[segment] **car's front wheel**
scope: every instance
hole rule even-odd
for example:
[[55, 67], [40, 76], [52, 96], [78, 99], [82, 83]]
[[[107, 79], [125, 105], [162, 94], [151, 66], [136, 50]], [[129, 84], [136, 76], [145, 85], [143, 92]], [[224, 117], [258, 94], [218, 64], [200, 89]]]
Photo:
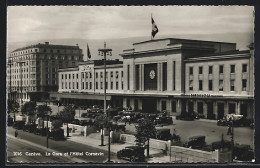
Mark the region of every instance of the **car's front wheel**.
[[122, 158], [120, 153], [117, 153], [117, 158], [120, 159]]
[[133, 156], [131, 156], [130, 160], [131, 162], [135, 162], [135, 157]]

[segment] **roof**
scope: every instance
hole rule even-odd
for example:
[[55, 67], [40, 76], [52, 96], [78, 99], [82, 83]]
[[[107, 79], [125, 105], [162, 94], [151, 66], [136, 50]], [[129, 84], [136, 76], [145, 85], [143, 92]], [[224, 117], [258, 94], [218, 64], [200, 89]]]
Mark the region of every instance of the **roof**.
[[46, 44], [47, 43], [43, 44], [39, 43], [37, 44], [31, 45], [16, 49], [17, 50], [11, 51], [14, 52], [27, 49], [34, 48], [44, 48], [49, 47], [47, 48], [52, 48], [59, 49], [57, 48], [62, 49], [80, 49], [79, 46], [62, 45], [53, 45], [48, 43]]
[[201, 42], [217, 43], [222, 43], [231, 44], [235, 44], [237, 43], [226, 42], [222, 42], [212, 41], [198, 40], [187, 39], [173, 38], [165, 38], [161, 39], [157, 39], [145, 41], [134, 43], [132, 44], [134, 45], [150, 42], [154, 42], [166, 40], [177, 40], [186, 41]]

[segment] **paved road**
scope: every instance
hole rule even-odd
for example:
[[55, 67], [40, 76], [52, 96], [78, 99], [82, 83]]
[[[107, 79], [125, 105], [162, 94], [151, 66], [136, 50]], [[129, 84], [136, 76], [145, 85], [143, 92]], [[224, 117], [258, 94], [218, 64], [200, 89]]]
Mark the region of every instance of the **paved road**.
[[[206, 144], [210, 144], [215, 141], [221, 140], [222, 134], [224, 135], [224, 139], [226, 140], [230, 140], [230, 134], [228, 137], [227, 132], [227, 126], [218, 126], [216, 125], [216, 121], [207, 121], [197, 120], [191, 121], [175, 120], [174, 118], [173, 123], [175, 124], [167, 126], [162, 126], [165, 128], [170, 128], [172, 134], [174, 129], [176, 130], [177, 134], [179, 134], [182, 142], [187, 141], [189, 137], [199, 135], [205, 135], [206, 137]], [[254, 130], [249, 128], [250, 127], [234, 127], [234, 139], [235, 143], [243, 144], [247, 144], [251, 146], [252, 148], [254, 145]], [[127, 123], [126, 127], [127, 131], [125, 132], [130, 133], [131, 133], [135, 132], [135, 128], [134, 124], [128, 125]]]
[[[70, 141], [56, 141], [49, 139], [49, 148], [55, 151], [63, 153], [70, 152], [83, 152], [84, 156], [74, 156], [75, 160], [76, 163], [78, 158], [86, 162], [90, 162], [101, 163], [106, 162], [108, 157], [107, 152], [107, 151], [100, 149], [98, 149], [92, 146], [88, 146], [86, 141], [86, 145], [81, 144]], [[44, 136], [35, 135], [32, 133], [25, 132], [21, 130], [18, 130], [18, 137], [24, 140], [40, 145], [41, 147], [46, 147], [46, 137]], [[24, 152], [22, 151], [18, 151], [16, 148], [17, 145], [13, 145], [12, 141], [9, 142], [9, 138], [8, 141], [8, 150], [9, 154], [13, 152]], [[117, 159], [116, 155], [115, 153], [111, 153], [111, 160], [112, 160], [116, 162], [128, 162], [126, 161]], [[13, 136], [15, 131], [12, 127], [8, 127], [8, 134]], [[97, 153], [101, 155], [99, 156], [88, 156], [87, 157], [86, 152], [93, 153]], [[24, 151], [29, 150], [28, 152], [33, 152], [35, 151], [30, 148], [25, 148]], [[40, 151], [44, 153], [46, 153], [45, 152], [44, 148]], [[24, 144], [20, 145], [23, 149]], [[11, 158], [13, 159], [11, 160], [16, 159], [16, 158]], [[12, 155], [8, 156], [10, 157], [11, 156], [12, 157]]]

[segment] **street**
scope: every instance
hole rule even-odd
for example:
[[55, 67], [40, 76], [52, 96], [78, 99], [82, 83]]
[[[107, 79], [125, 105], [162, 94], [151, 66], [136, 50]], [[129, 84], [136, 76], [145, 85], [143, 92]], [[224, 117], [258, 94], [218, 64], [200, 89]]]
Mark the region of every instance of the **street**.
[[[51, 156], [44, 156], [48, 149], [44, 147], [46, 147], [46, 136], [39, 136], [32, 133], [25, 132], [21, 130], [18, 130], [18, 138], [14, 139], [8, 138], [7, 144], [8, 160], [11, 162], [50, 162], [68, 162], [72, 163], [74, 162], [78, 162], [82, 160], [89, 163], [90, 162], [99, 163], [106, 162], [108, 158], [107, 151], [96, 148], [92, 146], [88, 146], [87, 141], [85, 145], [81, 144], [70, 141], [55, 141], [49, 138], [49, 149], [56, 151], [55, 155], [54, 157], [51, 151]], [[67, 153], [67, 151], [70, 155], [70, 152], [76, 152], [80, 153], [83, 152], [83, 156], [75, 156], [77, 153], [73, 156], [75, 158], [69, 158], [63, 155], [59, 157], [60, 153]], [[19, 139], [34, 143], [44, 148], [42, 149], [38, 148], [31, 145], [20, 142], [19, 143]], [[128, 162], [124, 160], [117, 159], [116, 154], [111, 153], [111, 160], [117, 162]], [[25, 152], [31, 153], [32, 152], [40, 152], [42, 156], [25, 156]], [[12, 127], [8, 127], [8, 135], [13, 136], [15, 131]], [[86, 154], [86, 152], [91, 153], [96, 153], [101, 155], [95, 156], [90, 156]], [[15, 152], [22, 152], [23, 156], [14, 156]]]

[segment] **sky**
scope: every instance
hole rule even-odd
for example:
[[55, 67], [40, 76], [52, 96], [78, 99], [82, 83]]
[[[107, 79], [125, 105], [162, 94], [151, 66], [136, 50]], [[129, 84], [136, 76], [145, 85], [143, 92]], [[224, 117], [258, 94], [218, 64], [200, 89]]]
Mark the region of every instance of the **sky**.
[[254, 8], [250, 6], [183, 6], [9, 6], [7, 10], [8, 11], [7, 26], [8, 31], [7, 36], [8, 43], [15, 42], [49, 39], [108, 39], [127, 38], [151, 35], [151, 13], [159, 30], [158, 35], [187, 34], [196, 34], [231, 33], [253, 32], [254, 26], [254, 19], [253, 14]]

